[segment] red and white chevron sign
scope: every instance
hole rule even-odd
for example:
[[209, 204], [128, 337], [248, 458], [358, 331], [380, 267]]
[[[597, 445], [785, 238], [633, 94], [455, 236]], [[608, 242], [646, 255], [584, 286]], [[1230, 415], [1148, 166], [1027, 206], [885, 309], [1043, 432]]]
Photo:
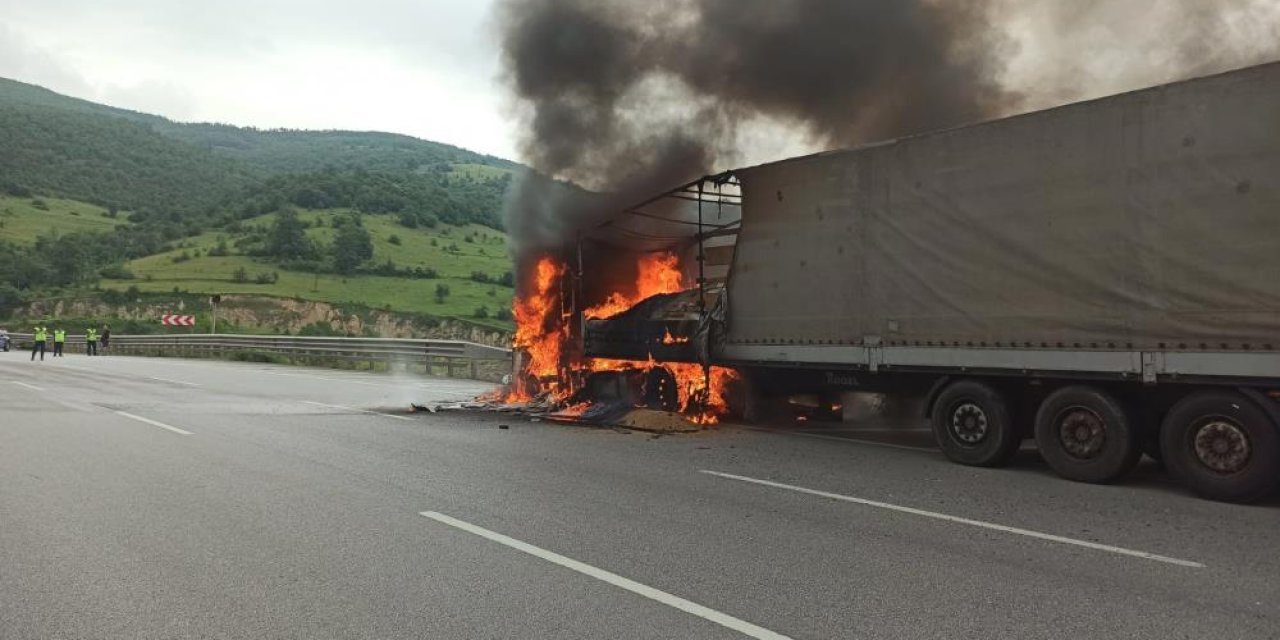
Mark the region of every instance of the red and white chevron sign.
[[184, 315], [164, 314], [161, 319], [162, 325], [173, 326], [184, 326], [188, 327], [195, 326], [196, 321], [195, 316], [189, 315]]

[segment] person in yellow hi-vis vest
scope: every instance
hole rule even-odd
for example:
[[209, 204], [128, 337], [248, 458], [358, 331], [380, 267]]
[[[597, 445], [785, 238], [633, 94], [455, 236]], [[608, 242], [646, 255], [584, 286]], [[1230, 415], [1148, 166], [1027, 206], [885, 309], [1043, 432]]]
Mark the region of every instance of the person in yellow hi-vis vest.
[[66, 338], [66, 331], [61, 328], [56, 328], [53, 333], [54, 335], [54, 357], [63, 357], [63, 351]]
[[37, 351], [39, 352], [41, 361], [43, 362], [48, 335], [48, 328], [42, 325], [37, 325], [33, 330], [33, 343], [31, 361], [34, 361]]
[[97, 356], [98, 333], [96, 328], [89, 327], [86, 331], [86, 351], [88, 356]]

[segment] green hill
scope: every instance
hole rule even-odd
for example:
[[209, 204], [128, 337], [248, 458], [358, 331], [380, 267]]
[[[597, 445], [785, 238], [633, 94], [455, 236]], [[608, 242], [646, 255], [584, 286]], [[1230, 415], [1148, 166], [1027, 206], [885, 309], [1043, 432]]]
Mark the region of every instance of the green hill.
[[[205, 123], [188, 124], [64, 96], [33, 85], [0, 78], [0, 190], [25, 196], [27, 192], [64, 197], [139, 212], [143, 216], [196, 225], [244, 214], [243, 200], [255, 197], [270, 178], [284, 174], [350, 174], [365, 182], [363, 189], [408, 192], [409, 196], [382, 198], [397, 207], [431, 209], [431, 204], [414, 201], [412, 192], [437, 189], [433, 199], [444, 203], [452, 197], [465, 211], [453, 217], [497, 227], [500, 222], [492, 203], [500, 203], [511, 173], [523, 169], [516, 163], [444, 144], [401, 135], [375, 132], [264, 130]], [[469, 205], [475, 198], [485, 198], [483, 213]], [[339, 204], [359, 206], [355, 201]]]
[[[254, 239], [268, 233], [274, 216], [260, 216], [236, 225], [236, 231], [215, 230], [184, 240], [170, 250], [127, 262], [124, 266], [132, 279], [103, 279], [102, 288], [120, 290], [132, 287], [144, 292], [168, 292], [256, 294], [339, 303], [354, 303], [371, 308], [424, 313], [437, 316], [461, 318], [495, 328], [510, 329], [512, 325], [508, 314], [514, 292], [505, 233], [477, 225], [406, 229], [389, 216], [364, 216], [364, 224], [374, 245], [370, 267], [357, 274], [311, 273], [283, 267], [270, 259], [248, 255]], [[336, 221], [350, 210], [300, 211], [299, 218], [309, 226], [305, 235], [323, 246], [334, 241]], [[386, 276], [392, 270], [401, 271], [419, 269], [430, 277]], [[439, 286], [447, 287], [448, 294], [437, 296]]]
[[375, 132], [275, 130], [263, 130], [218, 124], [181, 124], [166, 122], [156, 125], [157, 132], [178, 140], [207, 149], [220, 156], [241, 161], [259, 174], [319, 172], [330, 169], [387, 172], [413, 172], [440, 165], [448, 166], [459, 164], [488, 166], [505, 171], [517, 171], [521, 166], [506, 160], [473, 152], [446, 144], [427, 141], [403, 135]]
[[[499, 283], [511, 267], [501, 227], [502, 199], [521, 165], [445, 144], [378, 132], [262, 130], [215, 124], [187, 124], [69, 97], [32, 85], [0, 78], [0, 317], [20, 301], [103, 286], [108, 289], [135, 287], [140, 291], [241, 292], [340, 302], [466, 319], [505, 328], [512, 289]], [[307, 225], [308, 254], [290, 258], [264, 249], [263, 233], [280, 211], [297, 209]], [[333, 225], [339, 220], [367, 230], [373, 253], [339, 265]]]
[[112, 216], [108, 210], [79, 201], [48, 198], [21, 198], [0, 195], [0, 241], [27, 245], [34, 244], [41, 235], [79, 233], [103, 233], [111, 231], [125, 222], [119, 215]]

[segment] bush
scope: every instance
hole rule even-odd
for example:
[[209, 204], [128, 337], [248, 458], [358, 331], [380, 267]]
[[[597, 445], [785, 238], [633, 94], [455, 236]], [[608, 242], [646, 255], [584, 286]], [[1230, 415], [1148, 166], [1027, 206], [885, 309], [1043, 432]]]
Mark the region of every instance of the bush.
[[32, 207], [42, 211], [49, 211], [48, 203], [41, 199], [37, 198], [31, 200], [30, 203]]
[[505, 287], [514, 288], [515, 284], [515, 277], [513, 271], [507, 271], [498, 279], [498, 283]]
[[392, 234], [388, 237], [388, 241], [390, 244], [398, 246], [402, 244], [402, 240], [397, 234]]
[[184, 250], [183, 252], [173, 257], [171, 260], [174, 264], [185, 262], [191, 260], [191, 256], [188, 252]]
[[232, 275], [232, 282], [237, 283], [247, 283], [250, 279], [247, 270], [243, 267], [239, 267]]
[[496, 320], [505, 321], [513, 321], [513, 314], [511, 310], [507, 308], [503, 307], [498, 309], [494, 316]]
[[237, 351], [229, 354], [229, 359], [236, 361], [259, 363], [269, 363], [280, 364], [285, 363], [285, 359], [279, 355], [273, 353], [258, 351]]
[[447, 284], [441, 283], [435, 287], [435, 299], [437, 303], [443, 303], [450, 294], [450, 290]]
[[489, 289], [486, 294], [490, 297], [496, 297], [496, 289]]
[[487, 319], [489, 316], [489, 309], [485, 306], [479, 306], [473, 313], [473, 317], [480, 319]]
[[220, 257], [229, 255], [230, 251], [226, 241], [221, 239], [218, 244], [213, 248], [209, 249], [208, 255], [212, 257]]
[[9, 194], [16, 197], [23, 198], [31, 197], [32, 193], [29, 189], [15, 183], [9, 183], [4, 185], [3, 190]]
[[478, 271], [473, 271], [470, 277], [471, 280], [479, 283], [486, 284], [492, 283], [493, 279], [486, 273]]
[[254, 281], [257, 284], [275, 284], [278, 280], [278, 273], [272, 272], [274, 273], [260, 273], [255, 276]]
[[121, 280], [130, 280], [135, 278], [134, 274], [123, 266], [119, 264], [115, 264], [103, 268], [99, 271], [99, 275], [103, 278]]
[[335, 336], [344, 336], [345, 333], [334, 329], [328, 322], [317, 321], [299, 328], [298, 336], [322, 337]]
[[18, 307], [24, 302], [24, 297], [22, 292], [10, 283], [5, 282], [0, 284], [0, 317], [8, 317]]

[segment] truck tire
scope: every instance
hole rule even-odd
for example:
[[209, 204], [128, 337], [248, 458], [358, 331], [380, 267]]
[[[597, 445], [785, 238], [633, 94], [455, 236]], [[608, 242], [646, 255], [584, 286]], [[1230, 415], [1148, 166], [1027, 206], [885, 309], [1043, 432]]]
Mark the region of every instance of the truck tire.
[[1162, 426], [1161, 441], [1165, 466], [1179, 482], [1200, 496], [1219, 501], [1247, 503], [1267, 497], [1280, 485], [1280, 429], [1263, 410], [1239, 393], [1224, 391], [1204, 391], [1189, 396], [1174, 406], [1166, 416]]
[[1059, 476], [1075, 481], [1093, 483], [1107, 483], [1115, 481], [1133, 469], [1142, 453], [1135, 424], [1122, 404], [1108, 393], [1091, 387], [1069, 386], [1054, 391], [1041, 404], [1035, 417], [1035, 440], [1042, 457]]
[[960, 380], [949, 385], [939, 394], [934, 403], [931, 418], [935, 440], [942, 451], [951, 461], [970, 466], [994, 467], [1006, 464], [1019, 447], [1022, 439], [1004, 399], [1000, 393], [988, 385], [972, 380]]

